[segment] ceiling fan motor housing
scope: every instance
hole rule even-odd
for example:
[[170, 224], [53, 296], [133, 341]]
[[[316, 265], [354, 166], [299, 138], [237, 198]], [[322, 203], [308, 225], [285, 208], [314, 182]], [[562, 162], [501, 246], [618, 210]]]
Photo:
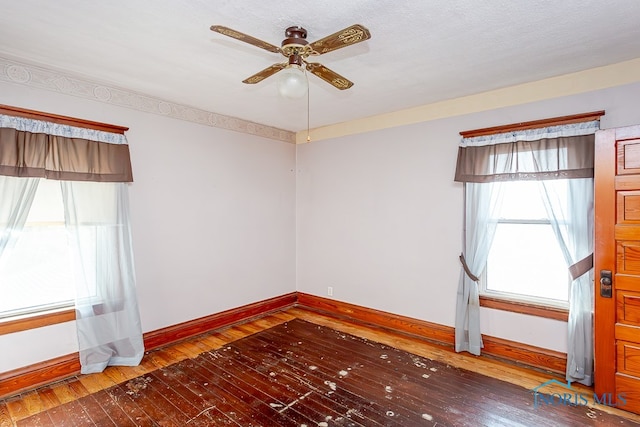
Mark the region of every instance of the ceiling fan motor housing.
[[287, 38], [298, 39], [303, 39], [304, 41], [305, 42], [301, 44], [307, 44], [306, 40], [305, 40], [307, 36], [307, 30], [302, 27], [298, 26], [291, 26], [293, 27], [288, 27], [285, 31], [285, 35]]
[[306, 39], [307, 35], [307, 30], [299, 26], [294, 26], [286, 28], [285, 32], [286, 37], [281, 44], [281, 50], [284, 56], [288, 57], [295, 56], [299, 56], [306, 58], [311, 53], [309, 47], [307, 47], [308, 43]]

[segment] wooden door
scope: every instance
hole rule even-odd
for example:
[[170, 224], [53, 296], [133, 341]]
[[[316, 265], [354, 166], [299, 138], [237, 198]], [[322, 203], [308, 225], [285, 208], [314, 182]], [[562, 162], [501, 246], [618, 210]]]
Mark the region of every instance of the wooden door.
[[[640, 414], [640, 126], [629, 127], [597, 131], [596, 136], [595, 167], [595, 283], [595, 392], [600, 396], [608, 394], [615, 399], [618, 395], [620, 408]], [[611, 272], [611, 281], [606, 280], [607, 272]]]

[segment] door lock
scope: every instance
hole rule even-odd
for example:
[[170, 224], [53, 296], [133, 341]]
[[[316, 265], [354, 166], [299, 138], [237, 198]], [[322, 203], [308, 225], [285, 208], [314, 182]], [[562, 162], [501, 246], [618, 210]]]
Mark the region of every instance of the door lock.
[[612, 298], [612, 271], [608, 270], [600, 270], [600, 296], [606, 298]]

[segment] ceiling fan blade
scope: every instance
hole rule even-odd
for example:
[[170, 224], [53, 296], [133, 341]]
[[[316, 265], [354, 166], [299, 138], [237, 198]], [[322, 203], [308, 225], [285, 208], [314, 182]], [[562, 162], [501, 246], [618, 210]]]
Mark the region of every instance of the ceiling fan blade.
[[243, 79], [243, 83], [250, 84], [254, 84], [258, 83], [267, 78], [280, 71], [286, 67], [288, 63], [280, 63], [276, 64], [270, 66], [251, 76], [244, 80]]
[[310, 44], [310, 47], [319, 54], [323, 54], [332, 51], [348, 46], [370, 39], [371, 35], [368, 29], [358, 23], [314, 42]]
[[312, 63], [306, 62], [306, 69], [313, 74], [340, 90], [348, 89], [353, 86], [354, 83], [352, 82], [321, 64], [317, 63]]
[[279, 53], [281, 52], [280, 48], [267, 42], [261, 40], [240, 32], [229, 28], [224, 26], [214, 25], [209, 28], [213, 31], [221, 34], [244, 42], [266, 50], [275, 53]]

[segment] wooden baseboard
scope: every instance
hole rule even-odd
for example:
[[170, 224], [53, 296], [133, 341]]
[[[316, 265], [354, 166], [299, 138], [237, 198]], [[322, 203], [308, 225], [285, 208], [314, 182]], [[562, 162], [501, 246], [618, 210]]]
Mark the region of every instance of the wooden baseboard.
[[[342, 302], [335, 300], [298, 292], [298, 305], [304, 308], [317, 311], [343, 319], [356, 320], [366, 324], [414, 336], [441, 345], [453, 351], [455, 339], [454, 327], [442, 325], [408, 317]], [[482, 351], [483, 355], [487, 355], [529, 367], [548, 371], [558, 374], [564, 375], [566, 366], [566, 354], [559, 352], [499, 338], [483, 335], [484, 347]]]
[[145, 349], [150, 350], [192, 337], [209, 331], [241, 322], [276, 311], [282, 310], [295, 305], [296, 301], [296, 291], [288, 294], [246, 305], [182, 323], [146, 333], [144, 335]]
[[81, 373], [78, 353], [74, 353], [13, 370], [4, 373], [0, 373], [0, 398], [6, 397], [17, 393], [23, 390], [30, 389]]
[[566, 372], [567, 354], [530, 345], [490, 336], [483, 335], [483, 346], [482, 353], [513, 362], [532, 368], [546, 370], [560, 375], [564, 377]]
[[[249, 320], [253, 318], [294, 306], [296, 302], [297, 293], [293, 292], [284, 295], [246, 305], [150, 332], [144, 334], [145, 349], [150, 350], [195, 336], [216, 329]], [[75, 353], [20, 368], [0, 374], [0, 399], [40, 386], [80, 374], [79, 353]]]
[[440, 345], [444, 345], [453, 348], [453, 328], [446, 326], [386, 312], [342, 302], [335, 300], [298, 292], [298, 305], [307, 309], [316, 310], [331, 315], [337, 316], [344, 319], [354, 319], [364, 323], [378, 327], [382, 327], [395, 332], [402, 332], [428, 340]]

